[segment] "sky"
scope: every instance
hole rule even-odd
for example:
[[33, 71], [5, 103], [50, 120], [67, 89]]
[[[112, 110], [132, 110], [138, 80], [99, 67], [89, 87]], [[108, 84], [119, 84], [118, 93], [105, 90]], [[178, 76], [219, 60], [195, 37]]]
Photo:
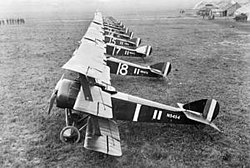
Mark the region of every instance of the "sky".
[[0, 0], [0, 11], [3, 12], [13, 13], [24, 12], [44, 12], [67, 11], [73, 11], [94, 10], [98, 8], [101, 10], [143, 10], [141, 9], [149, 10], [167, 9], [187, 8], [192, 7], [201, 0]]
[[[71, 14], [77, 12], [89, 12], [93, 13], [97, 8], [102, 12], [111, 12], [111, 14], [118, 12], [125, 11], [130, 12], [128, 11], [135, 12], [145, 10], [155, 11], [164, 10], [171, 10], [182, 9], [193, 8], [195, 4], [202, 0], [0, 0], [0, 17], [15, 15], [18, 16], [22, 15], [31, 16], [35, 13], [48, 14], [62, 13], [66, 13]], [[218, 0], [212, 0], [215, 1], [220, 1]]]

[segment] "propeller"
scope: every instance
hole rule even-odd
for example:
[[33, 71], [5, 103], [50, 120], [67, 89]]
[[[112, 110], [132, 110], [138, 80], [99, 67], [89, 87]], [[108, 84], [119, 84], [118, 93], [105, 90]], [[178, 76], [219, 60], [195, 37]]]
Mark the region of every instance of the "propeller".
[[54, 103], [59, 89], [63, 78], [64, 78], [64, 74], [63, 74], [59, 81], [58, 81], [54, 90], [53, 91], [49, 100], [49, 105], [48, 112], [46, 113], [50, 114], [51, 110], [52, 110], [53, 106]]
[[48, 113], [49, 115], [53, 107], [54, 102], [56, 98], [58, 90], [54, 89], [49, 100], [49, 104]]

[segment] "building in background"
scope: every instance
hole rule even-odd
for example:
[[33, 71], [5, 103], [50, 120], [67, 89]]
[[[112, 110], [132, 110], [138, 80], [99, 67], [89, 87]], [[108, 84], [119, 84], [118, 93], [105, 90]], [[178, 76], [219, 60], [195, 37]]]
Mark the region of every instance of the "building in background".
[[239, 3], [234, 1], [221, 1], [217, 3], [218, 7], [222, 13], [222, 16], [233, 16], [235, 11], [241, 7]]
[[237, 16], [242, 15], [240, 14], [245, 14], [247, 17], [247, 21], [249, 21], [250, 19], [250, 3], [244, 5], [243, 6], [235, 11], [234, 15]]
[[197, 14], [200, 15], [204, 14], [204, 12], [209, 13], [211, 15], [218, 17], [233, 16], [235, 11], [241, 7], [241, 6], [238, 2], [231, 0], [233, 1], [220, 1], [218, 2], [214, 1], [210, 2], [202, 1], [196, 4], [194, 8], [195, 9]]

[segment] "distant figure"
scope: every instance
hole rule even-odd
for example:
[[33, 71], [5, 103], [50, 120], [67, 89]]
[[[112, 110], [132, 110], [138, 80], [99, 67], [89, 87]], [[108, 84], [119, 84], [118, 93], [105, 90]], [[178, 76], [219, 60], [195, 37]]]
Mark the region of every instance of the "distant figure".
[[6, 25], [4, 24], [10, 25], [19, 24], [17, 25], [21, 24], [25, 24], [25, 20], [22, 18], [7, 18], [9, 19], [4, 19], [0, 20], [0, 25]]
[[25, 20], [23, 18], [19, 20], [22, 22], [20, 23], [25, 24]]
[[208, 19], [210, 20], [214, 20], [215, 17], [212, 11], [213, 10], [210, 10], [208, 16], [209, 14]]
[[184, 10], [180, 10], [180, 13], [183, 14], [186, 12]]
[[204, 20], [206, 14], [204, 13], [206, 12], [202, 12], [202, 16]]

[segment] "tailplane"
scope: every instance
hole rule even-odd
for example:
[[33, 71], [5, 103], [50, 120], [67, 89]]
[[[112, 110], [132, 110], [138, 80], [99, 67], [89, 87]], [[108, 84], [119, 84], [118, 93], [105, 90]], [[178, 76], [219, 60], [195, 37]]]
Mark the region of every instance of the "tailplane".
[[160, 75], [164, 77], [165, 77], [169, 74], [171, 70], [171, 66], [170, 62], [160, 62], [162, 63], [158, 63], [150, 66], [151, 70], [151, 71], [155, 72], [159, 72]]
[[205, 124], [209, 125], [219, 131], [221, 130], [214, 124], [212, 122], [217, 116], [219, 112], [219, 103], [214, 99], [203, 99], [201, 100], [200, 100], [186, 104], [178, 104], [180, 108], [184, 109], [185, 110], [184, 113], [186, 116], [188, 118], [195, 121]]
[[144, 57], [145, 57], [149, 56], [152, 52], [152, 47], [150, 46], [140, 46], [142, 47], [138, 47], [136, 50], [136, 52]]
[[138, 47], [141, 43], [141, 39], [139, 38], [134, 38], [130, 40], [135, 43], [136, 47]]

